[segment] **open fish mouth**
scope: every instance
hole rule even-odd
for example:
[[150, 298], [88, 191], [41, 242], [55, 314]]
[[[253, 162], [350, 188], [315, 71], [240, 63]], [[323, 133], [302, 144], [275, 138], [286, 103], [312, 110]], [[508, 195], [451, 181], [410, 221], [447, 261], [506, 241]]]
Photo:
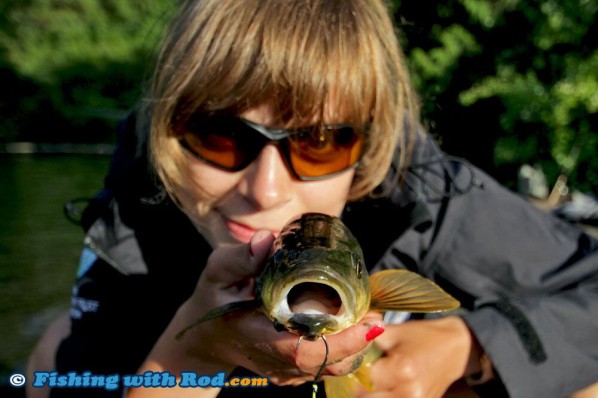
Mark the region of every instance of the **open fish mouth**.
[[278, 299], [270, 312], [270, 316], [278, 329], [292, 331], [309, 339], [314, 339], [323, 334], [330, 334], [339, 331], [355, 322], [355, 294], [351, 294], [340, 288], [341, 284], [338, 278], [330, 274], [310, 273], [310, 275], [298, 278], [297, 282], [286, 287], [282, 290]]
[[342, 300], [338, 292], [332, 287], [326, 284], [311, 282], [302, 282], [292, 287], [287, 296], [287, 302], [291, 312], [295, 313], [314, 314], [322, 314], [339, 315], [342, 308]]
[[339, 294], [335, 289], [328, 285], [320, 283], [308, 282], [303, 282], [292, 287], [287, 296], [287, 300], [290, 310], [293, 314], [288, 320], [287, 328], [303, 336], [308, 339], [316, 339], [321, 335], [327, 331], [338, 329], [338, 317], [344, 308]]

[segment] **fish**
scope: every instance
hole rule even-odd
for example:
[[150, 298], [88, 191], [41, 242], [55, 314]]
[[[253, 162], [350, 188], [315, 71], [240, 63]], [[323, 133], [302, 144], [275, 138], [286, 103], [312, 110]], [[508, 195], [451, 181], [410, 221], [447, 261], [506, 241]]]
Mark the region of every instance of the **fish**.
[[[186, 331], [199, 324], [238, 311], [259, 310], [271, 320], [276, 330], [290, 332], [299, 336], [298, 346], [302, 339], [313, 341], [322, 338], [328, 347], [325, 336], [337, 333], [358, 323], [368, 311], [396, 311], [416, 313], [432, 313], [454, 310], [460, 306], [459, 302], [432, 281], [416, 273], [402, 269], [382, 270], [369, 275], [360, 244], [340, 218], [320, 213], [305, 213], [286, 224], [274, 242], [271, 254], [254, 286], [254, 299], [230, 303], [210, 310], [178, 334], [176, 338], [181, 338]], [[350, 397], [352, 387], [346, 386], [357, 381], [368, 388], [373, 388], [367, 374], [368, 367], [380, 354], [373, 346], [366, 354], [361, 368], [349, 375], [324, 379], [328, 398]], [[326, 364], [326, 358], [314, 380], [315, 384]]]

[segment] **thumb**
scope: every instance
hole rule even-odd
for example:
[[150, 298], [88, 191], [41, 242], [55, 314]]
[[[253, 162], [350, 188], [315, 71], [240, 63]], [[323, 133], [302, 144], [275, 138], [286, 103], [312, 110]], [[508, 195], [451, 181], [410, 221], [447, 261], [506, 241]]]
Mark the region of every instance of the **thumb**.
[[253, 236], [250, 241], [248, 250], [250, 257], [249, 266], [248, 271], [253, 273], [253, 275], [257, 275], [261, 271], [266, 260], [271, 251], [274, 240], [274, 236], [270, 231], [264, 230], [258, 230]]
[[271, 248], [274, 238], [271, 231], [261, 230], [256, 232], [249, 243], [244, 245], [224, 246], [215, 249], [210, 256], [205, 269], [202, 275], [206, 282], [214, 284], [223, 288], [227, 288], [254, 277], [260, 273]]

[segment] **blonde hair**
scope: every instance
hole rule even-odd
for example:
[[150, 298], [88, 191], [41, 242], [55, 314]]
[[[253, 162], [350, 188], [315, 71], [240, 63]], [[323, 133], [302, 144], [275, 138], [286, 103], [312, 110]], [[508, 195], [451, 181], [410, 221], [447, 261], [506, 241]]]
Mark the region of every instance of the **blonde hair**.
[[181, 183], [183, 153], [173, 132], [195, 112], [227, 112], [238, 114], [257, 105], [270, 104], [283, 123], [323, 114], [326, 107], [333, 103], [346, 122], [359, 124], [372, 120], [365, 153], [355, 175], [348, 199], [356, 199], [370, 193], [385, 177], [395, 154], [395, 148], [399, 143], [401, 164], [405, 163], [411, 147], [404, 130], [407, 121], [413, 125], [418, 119], [418, 107], [394, 28], [387, 9], [381, 0], [191, 0], [185, 2], [172, 24], [158, 59], [147, 104], [151, 128], [150, 151], [153, 164], [166, 189], [176, 198], [177, 188]]

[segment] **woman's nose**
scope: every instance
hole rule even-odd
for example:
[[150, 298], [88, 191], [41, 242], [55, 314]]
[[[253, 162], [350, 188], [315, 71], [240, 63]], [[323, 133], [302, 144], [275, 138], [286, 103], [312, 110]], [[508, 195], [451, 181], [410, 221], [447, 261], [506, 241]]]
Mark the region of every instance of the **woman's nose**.
[[273, 208], [281, 206], [288, 202], [292, 199], [294, 179], [287, 167], [283, 158], [277, 146], [273, 144], [268, 144], [262, 150], [257, 158], [249, 165], [245, 171], [245, 175], [239, 185], [239, 190], [244, 197], [257, 209], [261, 210]]

